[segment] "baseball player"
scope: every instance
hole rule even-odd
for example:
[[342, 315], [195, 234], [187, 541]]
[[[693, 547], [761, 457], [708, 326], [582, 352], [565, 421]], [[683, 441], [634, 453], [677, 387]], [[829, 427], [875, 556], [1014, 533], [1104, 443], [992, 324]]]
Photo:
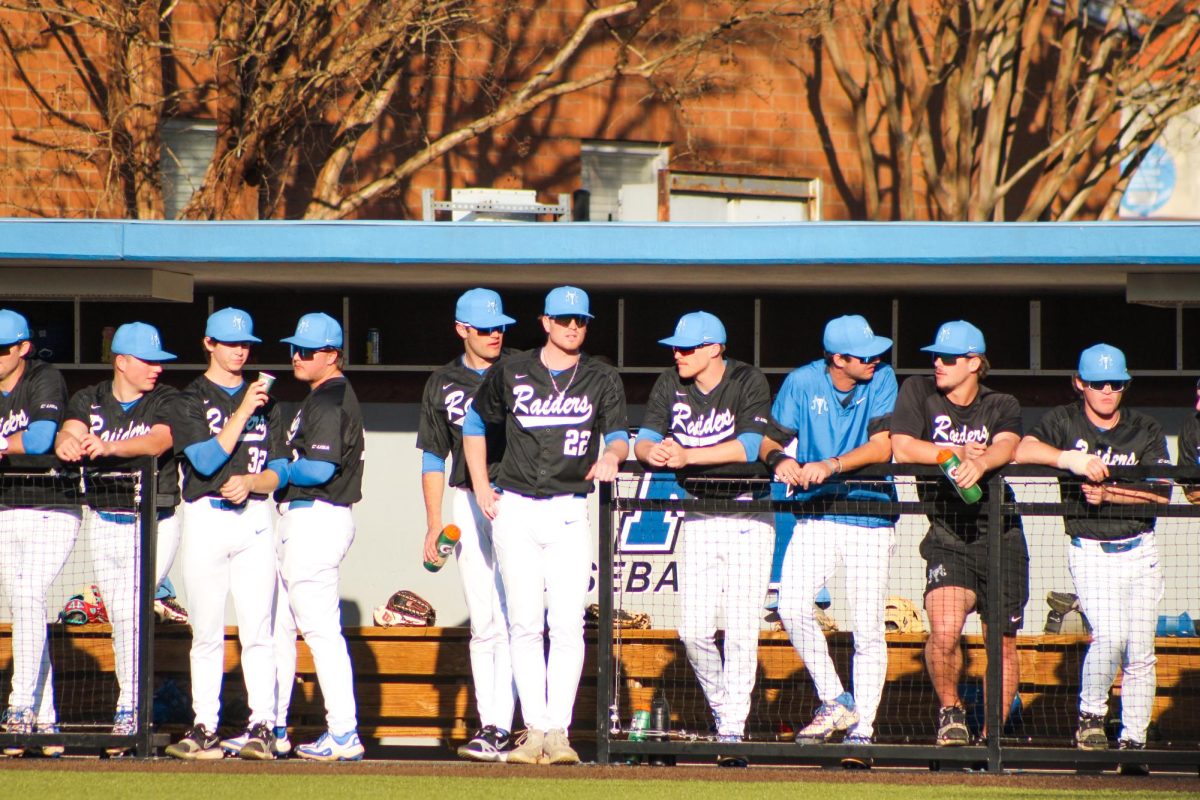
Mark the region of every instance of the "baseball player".
[[[616, 370], [580, 352], [591, 320], [589, 297], [582, 289], [566, 285], [548, 292], [541, 321], [547, 338], [545, 346], [504, 358], [486, 373], [463, 426], [463, 449], [478, 507], [493, 524], [493, 542], [507, 597], [512, 666], [527, 730], [524, 743], [507, 754], [509, 763], [572, 764], [580, 759], [567, 738], [584, 658], [583, 617], [593, 555], [586, 499], [596, 480], [612, 481], [629, 450], [624, 390]], [[492, 486], [485, 426], [504, 426], [506, 447]], [[545, 657], [543, 631], [548, 625], [550, 633], [549, 661]], [[601, 456], [600, 438], [606, 443]]]
[[[495, 291], [476, 287], [457, 299], [455, 331], [463, 341], [464, 353], [432, 374], [425, 387], [416, 447], [422, 450], [422, 489], [427, 522], [423, 556], [427, 562], [438, 559], [436, 543], [443, 526], [442, 512], [445, 458], [452, 455], [451, 483], [455, 521], [462, 532], [455, 550], [471, 624], [470, 654], [473, 679], [481, 726], [458, 753], [463, 758], [481, 761], [496, 761], [509, 746], [515, 705], [515, 693], [509, 649], [505, 594], [494, 552], [491, 521], [481, 512], [468, 483], [466, 466], [462, 453], [462, 425], [486, 370], [501, 358], [505, 328], [516, 320], [504, 314], [501, 299]], [[491, 462], [488, 473], [494, 477], [503, 451], [503, 440], [494, 435], [487, 448]], [[493, 435], [504, 431], [493, 425]]]
[[[156, 508], [158, 517], [155, 585], [169, 572], [180, 538], [179, 519], [175, 512], [179, 501], [178, 471], [173, 443], [171, 414], [179, 391], [158, 382], [163, 370], [162, 363], [177, 357], [162, 349], [159, 332], [149, 324], [137, 322], [120, 325], [112, 339], [113, 378], [75, 393], [69, 403], [65, 419], [54, 448], [60, 459], [68, 463], [108, 457], [157, 456], [158, 463]], [[137, 514], [105, 508], [103, 498], [90, 497], [81, 530], [89, 545], [94, 563], [96, 582], [106, 603], [111, 623], [119, 693], [113, 729], [114, 735], [131, 735], [136, 731], [135, 710], [137, 701], [136, 662], [140, 584]], [[113, 754], [123, 752], [123, 748], [111, 748]]]
[[[984, 336], [976, 326], [962, 320], [942, 324], [933, 344], [921, 349], [932, 354], [934, 376], [911, 376], [901, 386], [892, 419], [891, 437], [895, 460], [899, 463], [935, 464], [940, 450], [951, 450], [961, 461], [956, 473], [957, 486], [965, 489], [978, 484], [984, 494], [979, 502], [968, 505], [946, 478], [917, 484], [922, 501], [935, 502], [940, 510], [930, 515], [930, 527], [920, 547], [927, 569], [925, 604], [932, 632], [925, 649], [927, 666], [941, 706], [937, 720], [936, 744], [943, 746], [960, 746], [970, 743], [970, 734], [958, 689], [963, 663], [959, 640], [968, 615], [975, 610], [987, 621], [988, 561], [987, 527], [988, 477], [1010, 461], [1022, 434], [1019, 404], [1013, 396], [992, 391], [982, 384], [989, 367]], [[1021, 627], [1028, 594], [1028, 554], [1020, 518], [1011, 514], [1002, 521], [1002, 611], [1005, 620], [1002, 651], [1003, 681], [1002, 707], [1006, 718], [1018, 687], [1018, 665], [1015, 634]], [[1005, 484], [1005, 498], [1013, 503], [1012, 489]]]
[[[757, 513], [705, 513], [688, 511], [681, 524], [680, 598], [682, 619], [679, 634], [716, 721], [718, 742], [742, 742], [757, 665], [760, 614], [768, 587], [774, 543], [773, 515]], [[639, 460], [653, 468], [681, 470], [689, 466], [747, 463], [758, 459], [770, 406], [770, 392], [766, 379], [756, 367], [725, 357], [726, 331], [718, 317], [699, 310], [680, 317], [673, 336], [659, 341], [673, 350], [675, 367], [661, 373], [651, 392], [634, 450]], [[718, 615], [725, 619], [724, 660], [714, 641]], [[726, 766], [746, 766], [746, 760], [739, 756], [722, 756], [718, 762]], [[724, 496], [694, 485], [688, 489], [697, 496]]]
[[332, 761], [360, 760], [365, 752], [358, 735], [351, 663], [341, 626], [338, 588], [339, 566], [354, 539], [355, 528], [350, 506], [361, 499], [364, 450], [364, 436], [362, 414], [355, 393], [342, 372], [343, 331], [337, 321], [322, 312], [302, 315], [293, 336], [281, 340], [290, 345], [294, 377], [312, 387], [287, 430], [287, 445], [293, 457], [282, 469], [287, 479], [281, 479], [276, 495], [280, 509], [279, 534], [283, 557], [281, 574], [296, 625], [310, 648], [326, 709], [327, 730], [317, 741], [294, 748], [297, 755], [307, 760]]
[[[1193, 413], [1188, 415], [1181, 428], [1178, 438], [1178, 451], [1177, 466], [1195, 468], [1200, 464], [1200, 379], [1196, 384], [1196, 389]], [[1200, 485], [1192, 479], [1180, 481], [1189, 502], [1200, 505]]]
[[[1089, 515], [1065, 515], [1068, 565], [1083, 612], [1092, 625], [1091, 641], [1083, 665], [1076, 747], [1087, 750], [1108, 749], [1104, 725], [1109, 693], [1119, 667], [1122, 671], [1120, 749], [1144, 749], [1156, 687], [1155, 631], [1157, 611], [1165, 586], [1156, 539], [1153, 506], [1102, 519]], [[1109, 467], [1170, 464], [1164, 431], [1156, 420], [1133, 409], [1120, 408], [1130, 380], [1123, 351], [1104, 343], [1083, 350], [1072, 382], [1080, 401], [1050, 410], [1022, 440], [1016, 452], [1017, 462], [1053, 466], [1079, 478], [1059, 478], [1063, 499], [1101, 507], [1113, 504], [1156, 504], [1169, 502], [1171, 483], [1118, 484], [1110, 480]]]
[[262, 341], [253, 335], [253, 321], [245, 311], [227, 307], [208, 317], [203, 344], [210, 366], [184, 390], [179, 401], [174, 433], [175, 447], [183, 453], [183, 555], [184, 579], [191, 605], [192, 644], [190, 658], [194, 724], [166, 753], [181, 759], [221, 759], [224, 755], [217, 733], [224, 652], [224, 621], [227, 596], [232, 592], [241, 646], [241, 663], [251, 715], [245, 741], [239, 751], [241, 758], [273, 759], [275, 672], [272, 614], [276, 576], [276, 563], [272, 513], [267, 501], [288, 467], [279, 408], [270, 398], [265, 380], [247, 383], [242, 375], [252, 345]]
[[[821, 705], [811, 723], [796, 733], [797, 743], [825, 742], [841, 731], [848, 731], [844, 741], [849, 744], [870, 744], [873, 740], [873, 723], [882, 692], [887, 666], [884, 615], [889, 565], [895, 537], [894, 518], [862, 515], [820, 515], [800, 513], [784, 558], [780, 583], [778, 612], [814, 682]], [[778, 480], [805, 493], [804, 499], [839, 496], [850, 499], [895, 501], [891, 483], [847, 485], [834, 476], [871, 464], [891, 461], [890, 424], [898, 390], [893, 368], [879, 362], [893, 341], [876, 335], [863, 317], [855, 315], [836, 318], [826, 324], [823, 337], [824, 357], [793, 371], [785, 380], [774, 403], [761, 454]], [[846, 691], [838, 675], [824, 635], [814, 613], [816, 594], [831, 580], [839, 563], [847, 567], [847, 592], [855, 621], [853, 669], [854, 695]], [[795, 458], [782, 449], [795, 440]]]
[[[80, 510], [68, 506], [77, 501], [74, 491], [64, 483], [51, 488], [24, 486], [13, 482], [0, 491], [0, 584], [12, 612], [12, 687], [2, 722], [5, 732], [13, 734], [58, 733], [51, 663], [46, 637], [47, 612], [46, 595], [74, 547], [80, 524]], [[0, 309], [0, 458], [12, 454], [44, 454], [50, 451], [66, 409], [67, 397], [66, 384], [60, 372], [50, 364], [28, 360], [32, 349], [29, 325], [21, 313]], [[42, 746], [43, 755], [58, 756], [64, 751], [59, 743]], [[5, 756], [22, 756], [26, 750], [20, 744], [4, 747]]]

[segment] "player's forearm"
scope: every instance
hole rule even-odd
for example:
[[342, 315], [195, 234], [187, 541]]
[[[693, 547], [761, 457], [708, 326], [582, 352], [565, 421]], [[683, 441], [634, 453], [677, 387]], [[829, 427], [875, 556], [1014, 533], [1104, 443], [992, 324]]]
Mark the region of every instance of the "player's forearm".
[[745, 447], [736, 439], [705, 447], [687, 448], [687, 462], [691, 465], [715, 465], [739, 463], [747, 463], [747, 456]]
[[1031, 436], [1024, 436], [1015, 450], [1014, 458], [1016, 463], [1057, 467], [1062, 450], [1045, 443]]
[[992, 442], [979, 460], [984, 464], [987, 471], [991, 471], [1012, 463], [1015, 451], [1020, 441], [1016, 434], [1010, 433], [1002, 433], [993, 438]]
[[239, 408], [226, 420], [222, 429], [215, 438], [222, 449], [228, 454], [232, 454], [236, 447], [244, 430], [250, 419], [250, 415], [244, 412]]
[[444, 494], [444, 472], [426, 472], [421, 475], [422, 487], [422, 493], [428, 529], [440, 529], [442, 525], [442, 506]]
[[891, 442], [894, 459], [897, 463], [926, 464], [932, 465], [937, 463], [937, 455], [945, 447], [904, 434], [891, 434]]
[[108, 442], [109, 455], [120, 458], [129, 458], [141, 456], [160, 456], [172, 447], [172, 436], [170, 430], [165, 426], [156, 426], [150, 433], [128, 439], [116, 440]]
[[618, 463], [625, 461], [628, 457], [629, 453], [629, 444], [627, 439], [616, 439], [606, 444], [603, 455], [615, 457]]
[[[759, 455], [759, 459], [770, 464], [767, 460], [774, 452], [783, 451], [783, 445], [768, 436], [764, 435], [760, 448]], [[772, 458], [778, 459], [779, 455]]]
[[634, 448], [634, 453], [636, 458], [643, 463], [649, 463], [649, 455], [651, 451], [657, 443], [648, 439], [639, 436], [635, 441]]
[[263, 472], [247, 475], [248, 480], [247, 482], [250, 493], [255, 494], [269, 494], [275, 491], [279, 484], [279, 475], [272, 470], [264, 470]]
[[838, 456], [842, 472], [851, 471], [869, 465], [889, 462], [892, 457], [892, 448], [890, 436], [886, 431], [871, 437], [866, 443]]
[[1143, 490], [1125, 485], [1104, 485], [1103, 490], [1103, 501], [1115, 504], [1134, 504], [1169, 503], [1169, 493], [1165, 497], [1162, 491]]

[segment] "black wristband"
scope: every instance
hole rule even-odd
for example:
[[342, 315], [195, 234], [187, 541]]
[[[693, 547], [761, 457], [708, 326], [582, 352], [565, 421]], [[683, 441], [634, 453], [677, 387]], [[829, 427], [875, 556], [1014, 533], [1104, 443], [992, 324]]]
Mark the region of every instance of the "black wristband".
[[779, 464], [785, 460], [793, 459], [784, 451], [780, 449], [769, 452], [764, 461], [769, 469], [773, 472], [777, 469]]

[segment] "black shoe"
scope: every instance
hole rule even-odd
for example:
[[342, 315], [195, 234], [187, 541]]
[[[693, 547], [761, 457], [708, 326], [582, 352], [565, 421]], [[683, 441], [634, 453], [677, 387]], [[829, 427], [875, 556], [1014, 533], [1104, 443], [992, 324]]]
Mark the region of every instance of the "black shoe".
[[970, 740], [969, 730], [966, 723], [966, 712], [961, 706], [948, 706], [940, 708], [938, 716], [936, 742], [937, 746], [964, 746], [969, 744]]
[[[1118, 765], [1117, 770], [1118, 774], [1130, 776], [1146, 776], [1150, 774], [1149, 765], [1144, 763], [1123, 762]], [[1134, 751], [1140, 751], [1145, 749], [1145, 744], [1122, 738], [1118, 743], [1117, 750]]]
[[485, 762], [495, 762], [505, 760], [505, 753], [511, 746], [511, 737], [510, 732], [492, 725], [486, 725], [477, 731], [467, 743], [457, 749], [457, 754], [462, 758], [470, 760]]
[[265, 722], [260, 722], [251, 726], [246, 733], [246, 740], [238, 753], [240, 758], [251, 760], [273, 760], [275, 756], [275, 740], [273, 726]]
[[[865, 755], [852, 755], [841, 758], [841, 766], [846, 769], [859, 770], [870, 769], [873, 765], [873, 758]], [[857, 734], [850, 734], [844, 738], [843, 744], [852, 746], [861, 747], [868, 746], [873, 744], [873, 737]]]
[[[716, 761], [718, 767], [729, 768], [744, 768], [748, 767], [748, 760], [745, 756], [739, 755], [718, 755]], [[716, 740], [720, 743], [738, 743], [743, 741], [743, 737], [738, 735], [728, 735], [719, 735]]]
[[1080, 713], [1079, 723], [1075, 738], [1077, 748], [1083, 750], [1106, 750], [1110, 746], [1105, 732], [1103, 716], [1086, 713]]
[[165, 748], [165, 754], [185, 760], [209, 760], [220, 759], [224, 757], [224, 752], [221, 747], [219, 737], [212, 733], [202, 724], [197, 724], [185, 732], [184, 736], [180, 741]]

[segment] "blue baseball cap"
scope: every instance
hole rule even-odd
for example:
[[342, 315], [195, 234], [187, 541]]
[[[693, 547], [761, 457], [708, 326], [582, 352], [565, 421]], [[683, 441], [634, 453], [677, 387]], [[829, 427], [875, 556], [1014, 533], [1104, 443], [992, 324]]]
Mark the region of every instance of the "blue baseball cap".
[[332, 348], [341, 349], [343, 344], [343, 334], [341, 326], [335, 319], [324, 313], [317, 312], [303, 315], [299, 320], [294, 335], [280, 341], [299, 347], [313, 349]]
[[517, 321], [504, 314], [500, 295], [495, 291], [483, 288], [474, 288], [464, 293], [456, 303], [455, 318], [457, 322], [479, 329], [486, 329], [513, 324]]
[[10, 345], [22, 341], [30, 340], [31, 336], [27, 321], [23, 315], [11, 310], [3, 309], [0, 313], [0, 345]]
[[551, 290], [546, 297], [543, 315], [554, 316], [579, 315], [594, 318], [589, 309], [589, 298], [587, 292], [577, 287], [571, 286], [562, 286]]
[[659, 340], [659, 343], [671, 347], [688, 348], [711, 344], [726, 344], [726, 330], [721, 321], [713, 314], [702, 311], [687, 313], [679, 319], [673, 336]]
[[922, 351], [945, 355], [980, 355], [986, 353], [986, 346], [984, 337], [981, 331], [969, 322], [961, 320], [944, 323], [939, 329], [934, 344], [921, 348]]
[[154, 326], [141, 322], [125, 323], [117, 328], [111, 343], [111, 350], [114, 355], [128, 355], [150, 363], [177, 359], [176, 355], [163, 350], [159, 333]]
[[1126, 381], [1131, 379], [1126, 367], [1126, 357], [1120, 349], [1106, 344], [1098, 344], [1084, 350], [1080, 356], [1078, 364], [1078, 372], [1081, 379], [1085, 381]]
[[208, 317], [205, 336], [219, 342], [230, 343], [240, 343], [245, 342], [258, 343], [263, 341], [253, 335], [253, 323], [249, 314], [242, 310], [230, 307], [215, 312]]
[[872, 358], [882, 354], [892, 347], [893, 343], [891, 339], [875, 335], [865, 318], [859, 315], [845, 315], [829, 321], [824, 329], [823, 346], [825, 353], [849, 355], [860, 358]]

